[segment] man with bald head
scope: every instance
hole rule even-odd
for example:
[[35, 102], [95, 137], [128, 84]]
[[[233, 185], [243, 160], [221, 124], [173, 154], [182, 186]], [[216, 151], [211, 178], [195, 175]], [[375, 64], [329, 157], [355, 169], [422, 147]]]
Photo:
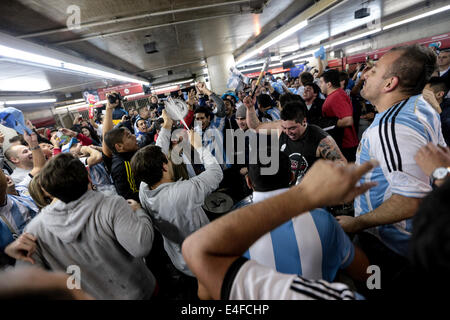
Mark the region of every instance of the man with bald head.
[[[5, 157], [16, 166], [16, 168], [11, 175], [11, 177], [15, 184], [19, 184], [31, 171], [33, 167], [33, 157], [32, 152], [28, 146], [20, 145], [13, 145], [8, 148], [5, 153]], [[36, 147], [39, 148], [39, 146]]]
[[395, 48], [386, 53], [369, 71], [366, 67], [363, 73], [365, 81], [361, 95], [375, 106], [378, 112], [372, 124], [365, 132], [357, 150], [356, 161], [358, 165], [375, 158], [381, 165], [362, 178], [361, 182], [376, 182], [377, 186], [355, 199], [355, 217], [341, 216], [337, 218], [344, 230], [350, 233], [358, 233], [360, 244], [372, 263], [380, 267], [386, 283], [407, 265], [406, 259], [412, 230], [412, 219], [422, 198], [431, 190], [430, 177], [423, 172], [414, 160], [414, 156], [421, 147], [429, 143], [438, 144], [445, 146], [438, 114], [420, 93], [436, 68], [436, 55], [429, 49], [418, 45]]

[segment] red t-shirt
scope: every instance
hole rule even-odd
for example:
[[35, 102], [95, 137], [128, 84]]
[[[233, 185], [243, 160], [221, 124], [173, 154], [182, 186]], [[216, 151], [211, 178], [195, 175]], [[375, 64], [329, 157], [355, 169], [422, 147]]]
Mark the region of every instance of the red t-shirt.
[[[322, 112], [325, 117], [336, 117], [340, 119], [350, 116], [353, 116], [353, 108], [350, 99], [347, 94], [343, 89], [340, 88], [328, 95], [322, 107]], [[355, 129], [353, 124], [351, 127], [344, 128], [344, 131], [342, 145], [343, 148], [351, 148], [356, 146], [359, 144]]]

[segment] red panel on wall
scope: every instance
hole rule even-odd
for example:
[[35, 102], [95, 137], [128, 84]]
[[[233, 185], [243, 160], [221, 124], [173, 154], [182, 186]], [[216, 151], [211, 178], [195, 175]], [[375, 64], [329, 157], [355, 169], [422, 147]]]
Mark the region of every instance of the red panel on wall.
[[46, 118], [34, 119], [36, 120], [31, 120], [32, 124], [37, 128], [47, 127], [54, 126], [56, 123], [54, 117], [44, 117]]
[[342, 59], [334, 59], [332, 60], [328, 60], [328, 66], [331, 68], [335, 68], [342, 67]]
[[[286, 72], [290, 71], [290, 67], [289, 69], [285, 69], [281, 67], [277, 67], [279, 68], [275, 68], [267, 70], [267, 72], [271, 72], [269, 73], [274, 74], [285, 72]], [[259, 77], [260, 73], [261, 72], [255, 72], [251, 73], [245, 73], [243, 74], [249, 78], [255, 78]]]
[[123, 96], [139, 93], [144, 92], [143, 88], [141, 84], [132, 83], [129, 83], [121, 85], [106, 88], [98, 89], [98, 93], [100, 100], [105, 100], [106, 98], [106, 93], [108, 93], [114, 91], [118, 92]]

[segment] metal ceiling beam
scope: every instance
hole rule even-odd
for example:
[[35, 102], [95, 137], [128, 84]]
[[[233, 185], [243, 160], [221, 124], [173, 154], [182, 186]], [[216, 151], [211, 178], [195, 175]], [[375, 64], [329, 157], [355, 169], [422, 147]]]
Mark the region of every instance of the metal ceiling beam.
[[[236, 1], [233, 1], [217, 3], [194, 7], [176, 9], [156, 12], [145, 14], [138, 15], [106, 20], [97, 22], [82, 24], [74, 30], [80, 31], [79, 30], [87, 28], [120, 23], [133, 20], [141, 19], [163, 15], [180, 13], [183, 12], [199, 10], [208, 9], [221, 6], [233, 5], [248, 2], [250, 3], [250, 0], [240, 0]], [[61, 28], [45, 31], [22, 35], [17, 37], [23, 39], [36, 37], [53, 34], [70, 31], [73, 31], [73, 29], [65, 27], [66, 28]]]
[[98, 38], [104, 38], [108, 37], [127, 33], [140, 31], [153, 29], [158, 28], [165, 27], [194, 22], [209, 20], [214, 19], [218, 19], [242, 14], [244, 12], [235, 12], [237, 13], [226, 14], [193, 19], [179, 21], [156, 25], [137, 28], [108, 33], [97, 35], [84, 37], [72, 40], [64, 41], [60, 42], [52, 43], [52, 45], [56, 45], [58, 46], [73, 43], [81, 42], [90, 40]]

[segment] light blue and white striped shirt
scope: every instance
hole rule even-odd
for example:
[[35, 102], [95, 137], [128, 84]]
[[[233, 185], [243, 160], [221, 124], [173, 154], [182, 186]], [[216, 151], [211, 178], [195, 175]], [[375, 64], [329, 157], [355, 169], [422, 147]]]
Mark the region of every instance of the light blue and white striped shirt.
[[[262, 118], [261, 122], [268, 122], [280, 120], [280, 118], [281, 118], [279, 109], [273, 107], [265, 111], [265, 115], [266, 116], [262, 116], [264, 113], [258, 110], [258, 112], [262, 117], [260, 118]], [[271, 119], [268, 118], [267, 115], [270, 116]]]
[[[381, 165], [364, 176], [359, 182], [375, 182], [379, 184], [356, 198], [354, 204], [356, 217], [372, 211], [377, 208], [394, 194], [415, 198], [423, 198], [431, 189], [429, 177], [423, 172], [414, 160], [414, 156], [420, 148], [430, 142], [446, 146], [442, 135], [440, 119], [438, 113], [423, 99], [422, 95], [416, 95], [395, 105], [387, 110], [377, 115], [369, 128], [364, 132], [356, 154], [356, 163], [361, 164], [375, 158]], [[408, 246], [412, 229], [412, 222], [410, 218], [394, 224], [380, 226], [366, 230], [379, 238], [385, 245], [398, 254], [406, 256], [408, 252]]]
[[[9, 223], [9, 224], [17, 235], [20, 235], [23, 231], [25, 227], [38, 212], [38, 209], [31, 198], [31, 197], [7, 195], [6, 200], [6, 204], [0, 207], [0, 213]], [[0, 218], [0, 250], [3, 251], [8, 244], [14, 241], [14, 237], [7, 224]]]
[[[283, 273], [301, 275], [306, 278], [315, 280], [322, 279], [329, 281], [333, 281], [338, 270], [347, 268], [354, 259], [354, 246], [334, 217], [324, 209], [316, 209], [294, 218], [263, 236], [254, 243], [244, 255], [245, 257]], [[281, 189], [268, 192], [253, 192], [253, 202], [259, 202], [284, 192], [289, 189]]]
[[224, 137], [225, 117], [221, 117], [214, 115], [211, 122], [209, 126], [202, 134], [202, 143], [203, 147], [207, 149], [216, 159], [223, 169], [229, 167], [225, 151], [226, 149], [224, 145]]

